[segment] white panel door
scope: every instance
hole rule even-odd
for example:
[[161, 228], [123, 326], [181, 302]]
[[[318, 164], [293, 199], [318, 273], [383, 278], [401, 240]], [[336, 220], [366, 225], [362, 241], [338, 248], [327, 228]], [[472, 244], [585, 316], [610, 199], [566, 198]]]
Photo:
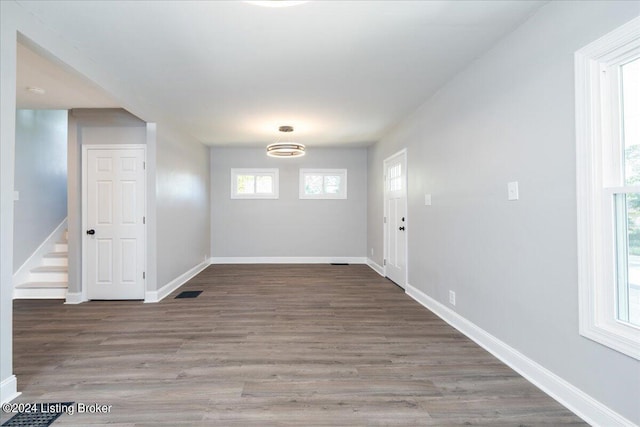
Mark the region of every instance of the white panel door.
[[85, 202], [84, 203], [86, 232], [84, 246], [86, 287], [88, 299], [144, 299], [145, 231], [144, 225], [145, 205], [145, 173], [144, 168], [145, 154], [144, 149], [100, 149], [88, 148], [86, 156]]
[[407, 274], [407, 186], [406, 159], [406, 152], [403, 151], [386, 160], [384, 164], [384, 184], [385, 246], [384, 250], [385, 256], [384, 266], [385, 276], [403, 288], [406, 286]]

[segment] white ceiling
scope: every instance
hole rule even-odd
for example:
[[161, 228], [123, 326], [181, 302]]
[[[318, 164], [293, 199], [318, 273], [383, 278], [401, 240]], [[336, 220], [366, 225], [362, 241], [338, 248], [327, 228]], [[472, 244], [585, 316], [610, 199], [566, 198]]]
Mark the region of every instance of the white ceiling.
[[[294, 125], [294, 140], [311, 146], [366, 145], [376, 141], [419, 106], [442, 85], [543, 5], [541, 1], [336, 1], [319, 0], [292, 7], [267, 8], [240, 1], [167, 1], [148, 2], [128, 1], [18, 1], [21, 5], [74, 47], [76, 51], [104, 69], [120, 84], [118, 98], [105, 95], [84, 79], [22, 47], [19, 51], [18, 105], [31, 108], [110, 107], [125, 94], [130, 99], [146, 101], [177, 126], [209, 145], [262, 146], [277, 139], [279, 125]], [[48, 93], [37, 97], [21, 89], [27, 86], [42, 86]]]
[[[17, 108], [24, 109], [69, 109], [77, 107], [90, 108], [110, 108], [119, 107], [118, 103], [93, 83], [59, 62], [55, 62], [21, 43], [17, 44], [17, 73], [16, 86]], [[29, 88], [37, 88], [45, 90], [43, 94], [32, 93]]]

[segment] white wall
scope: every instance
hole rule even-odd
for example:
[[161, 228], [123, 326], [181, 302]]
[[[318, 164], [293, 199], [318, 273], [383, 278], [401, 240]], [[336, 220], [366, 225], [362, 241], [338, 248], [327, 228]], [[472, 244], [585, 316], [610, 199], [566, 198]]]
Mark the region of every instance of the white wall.
[[[215, 257], [366, 257], [366, 197], [367, 149], [311, 148], [304, 157], [291, 159], [268, 158], [264, 148], [214, 148], [210, 149], [212, 170], [211, 179], [211, 200], [212, 206], [211, 253]], [[348, 172], [348, 200], [299, 200], [299, 168], [346, 168]], [[280, 187], [278, 200], [246, 200], [230, 199], [230, 168], [278, 168]]]
[[[369, 150], [369, 247], [374, 249], [379, 264], [383, 248], [382, 223], [382, 160], [402, 147], [408, 147], [409, 199], [409, 284], [432, 298], [454, 309], [457, 313], [635, 423], [640, 424], [640, 362], [580, 336], [578, 332], [574, 86], [573, 52], [640, 14], [640, 2], [551, 2], [452, 80], [385, 139]], [[507, 202], [507, 182], [520, 181], [520, 201]], [[457, 292], [457, 306], [448, 305], [448, 290]], [[424, 206], [424, 194], [432, 194], [433, 206]]]
[[15, 190], [19, 192], [19, 200], [14, 203], [14, 251], [13, 268], [14, 272], [22, 265], [67, 216], [67, 110], [18, 110], [16, 116], [15, 179]]
[[159, 125], [157, 140], [156, 184], [157, 228], [157, 289], [160, 289], [192, 268], [202, 263], [209, 257], [210, 243], [209, 239], [210, 231], [209, 165], [208, 148], [196, 141], [180, 136]]

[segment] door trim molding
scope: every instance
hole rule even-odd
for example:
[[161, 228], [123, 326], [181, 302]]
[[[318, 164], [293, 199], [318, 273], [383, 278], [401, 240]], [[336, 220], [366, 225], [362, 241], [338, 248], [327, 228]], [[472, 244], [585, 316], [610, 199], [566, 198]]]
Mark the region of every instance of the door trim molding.
[[[147, 148], [145, 144], [82, 144], [81, 173], [81, 199], [80, 203], [81, 211], [81, 230], [80, 251], [82, 276], [81, 291], [79, 297], [74, 293], [73, 303], [89, 301], [87, 291], [87, 261], [84, 229], [87, 230], [87, 210], [86, 203], [88, 199], [87, 187], [88, 173], [87, 169], [88, 151], [93, 149], [98, 150], [142, 149], [145, 165], [147, 162]], [[143, 172], [144, 178], [143, 186], [145, 190], [144, 205], [144, 215], [147, 216], [147, 169], [145, 168]], [[146, 243], [147, 239], [147, 228], [145, 225], [144, 230], [144, 252], [143, 267], [146, 272], [147, 264], [148, 252]], [[147, 290], [148, 281], [144, 279], [144, 291], [146, 296]]]
[[408, 238], [410, 229], [409, 224], [408, 199], [408, 152], [407, 148], [403, 148], [384, 159], [382, 167], [383, 171], [383, 248], [383, 261], [382, 272], [383, 277], [387, 277], [387, 271], [386, 262], [388, 245], [387, 230], [388, 224], [384, 220], [387, 215], [386, 196], [386, 163], [398, 156], [404, 156], [406, 170], [404, 174], [405, 178], [404, 184], [405, 186], [405, 190], [404, 207], [406, 218], [407, 227], [405, 243], [405, 275], [404, 286], [408, 285], [409, 260], [408, 243]]

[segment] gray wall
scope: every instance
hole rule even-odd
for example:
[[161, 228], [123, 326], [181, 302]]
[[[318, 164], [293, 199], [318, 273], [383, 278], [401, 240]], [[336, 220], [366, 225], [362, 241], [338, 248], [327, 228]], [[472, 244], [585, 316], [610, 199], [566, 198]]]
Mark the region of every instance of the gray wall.
[[157, 248], [157, 278], [158, 290], [193, 267], [205, 261], [208, 257], [210, 245], [209, 237], [210, 233], [209, 166], [208, 148], [200, 143], [175, 134], [158, 125], [157, 144], [156, 178]]
[[[551, 2], [442, 88], [393, 133], [369, 150], [369, 247], [375, 249], [375, 260], [380, 264], [383, 246], [382, 225], [383, 192], [381, 171], [383, 159], [401, 148], [408, 147], [409, 199], [409, 283], [446, 306], [448, 290], [456, 291], [456, 312], [634, 422], [640, 424], [640, 362], [578, 335], [578, 302], [576, 228], [576, 172], [573, 52], [640, 14], [639, 2]], [[520, 201], [507, 202], [508, 181], [520, 181]], [[432, 194], [433, 206], [424, 206], [424, 193]]]
[[[367, 154], [366, 149], [309, 148], [305, 157], [293, 159], [280, 159], [268, 157], [264, 148], [212, 148], [210, 152], [212, 169], [211, 180], [212, 207], [211, 254], [215, 257], [366, 257], [366, 210]], [[230, 200], [230, 168], [278, 168], [280, 187], [278, 200]], [[348, 200], [299, 200], [299, 168], [346, 168], [348, 172]]]
[[69, 293], [80, 293], [82, 289], [82, 245], [84, 234], [82, 227], [82, 145], [113, 144], [146, 144], [146, 123], [123, 109], [74, 109], [69, 111], [68, 124], [68, 228], [69, 250]]
[[[148, 211], [148, 217], [153, 225], [148, 232], [148, 243], [162, 245], [165, 251], [157, 256], [163, 264], [158, 276], [157, 288], [186, 271], [179, 271], [182, 265], [195, 265], [201, 259], [190, 252], [178, 253], [182, 248], [176, 246], [172, 235], [182, 234], [188, 236], [195, 235], [200, 238], [191, 243], [203, 258], [209, 248], [209, 190], [200, 193], [198, 220], [186, 221], [180, 215], [184, 213], [178, 206], [184, 201], [179, 192], [155, 194], [161, 192], [156, 177], [166, 186], [173, 173], [171, 168], [178, 167], [183, 171], [191, 172], [208, 186], [208, 152], [206, 148], [185, 137], [166, 137], [168, 127], [172, 126], [157, 110], [154, 105], [148, 104], [111, 75], [109, 70], [97, 66], [90, 58], [60, 34], [45, 26], [13, 1], [0, 1], [0, 61], [2, 68], [0, 75], [0, 354], [0, 370], [1, 400], [15, 397], [16, 379], [13, 373], [12, 352], [12, 333], [13, 209], [15, 130], [16, 108], [16, 43], [19, 34], [93, 81], [139, 117], [150, 123], [143, 124], [147, 129], [147, 154], [155, 161], [156, 155], [161, 166], [156, 170], [156, 164], [148, 165], [153, 170], [147, 176], [154, 181], [148, 183], [148, 209], [152, 209], [158, 200], [157, 212]], [[78, 170], [73, 172], [69, 163], [68, 187], [79, 185]], [[78, 277], [72, 277], [72, 263], [76, 262], [76, 274], [80, 274], [76, 261], [70, 259], [70, 280], [76, 280], [76, 287], [80, 283]], [[69, 138], [78, 138], [78, 128], [70, 123]], [[190, 147], [183, 147], [184, 153], [174, 146], [179, 142], [190, 142]], [[69, 162], [78, 152], [77, 143], [69, 154]], [[149, 256], [156, 255], [156, 247], [148, 249]], [[156, 221], [155, 214], [163, 216], [163, 222]], [[154, 259], [149, 262], [148, 267], [157, 265]], [[156, 148], [156, 134], [161, 136]], [[193, 165], [180, 163], [194, 161]], [[177, 159], [170, 158], [177, 152]], [[75, 291], [70, 284], [70, 293]], [[80, 232], [78, 224], [76, 233]]]
[[69, 238], [71, 242], [69, 256], [70, 292], [81, 292], [81, 245], [83, 234], [81, 228], [81, 146], [89, 144], [147, 144], [147, 149], [147, 256], [147, 291], [157, 290], [208, 258], [209, 248], [209, 164], [208, 149], [202, 144], [175, 134], [160, 126], [151, 126], [122, 109], [73, 109], [69, 118]]
[[22, 265], [67, 216], [67, 110], [18, 110], [16, 114], [15, 181], [15, 190], [19, 191], [19, 201], [14, 202], [14, 249], [13, 268], [14, 272]]

